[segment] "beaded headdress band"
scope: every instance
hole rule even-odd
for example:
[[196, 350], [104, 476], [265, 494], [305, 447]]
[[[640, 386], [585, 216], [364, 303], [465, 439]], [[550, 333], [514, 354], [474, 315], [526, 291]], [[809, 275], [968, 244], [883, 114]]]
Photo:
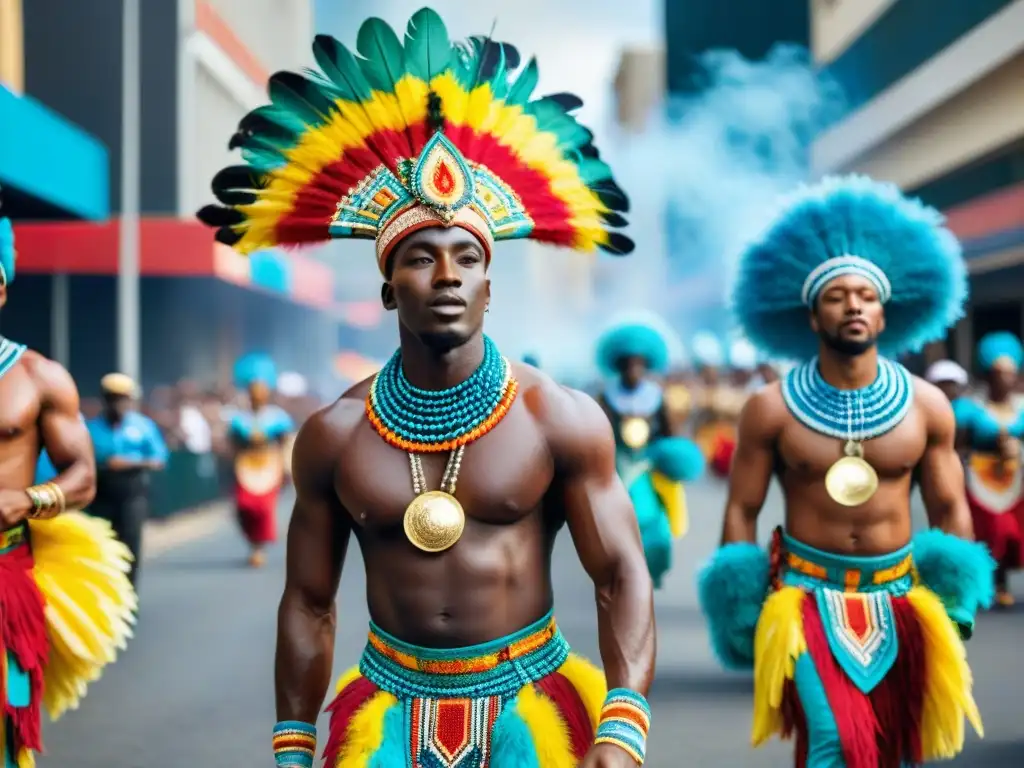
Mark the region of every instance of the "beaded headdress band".
[[809, 307], [813, 307], [819, 295], [829, 283], [842, 276], [853, 275], [863, 277], [872, 283], [879, 295], [879, 299], [884, 305], [891, 297], [891, 286], [888, 278], [880, 268], [869, 260], [853, 255], [843, 255], [829, 259], [811, 271], [804, 282], [801, 296], [803, 303]]
[[425, 227], [462, 227], [478, 237], [489, 258], [494, 241], [525, 238], [586, 251], [600, 250], [619, 255], [631, 252], [634, 243], [611, 228], [624, 227], [628, 201], [592, 143], [592, 134], [571, 115], [582, 102], [568, 93], [531, 99], [539, 75], [533, 59], [513, 78], [520, 56], [514, 47], [479, 37], [453, 44], [439, 15], [426, 7], [411, 17], [403, 40], [381, 19], [368, 19], [359, 30], [355, 55], [330, 36], [316, 36], [312, 51], [321, 72], [275, 73], [269, 84], [270, 105], [258, 108], [243, 118], [230, 146], [240, 148], [246, 164], [225, 168], [213, 179], [213, 190], [222, 205], [202, 208], [198, 218], [218, 230], [216, 238], [244, 253], [282, 245], [300, 245], [340, 238], [374, 239], [381, 272], [400, 238]]

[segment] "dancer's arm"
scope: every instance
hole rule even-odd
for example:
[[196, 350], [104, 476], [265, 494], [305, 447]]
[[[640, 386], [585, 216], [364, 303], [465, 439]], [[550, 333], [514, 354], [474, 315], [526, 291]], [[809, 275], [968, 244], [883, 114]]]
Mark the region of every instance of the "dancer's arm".
[[59, 473], [53, 480], [63, 492], [66, 509], [82, 509], [92, 502], [96, 491], [96, 469], [92, 441], [87, 427], [80, 414], [79, 394], [73, 379], [62, 365], [28, 350], [22, 359], [38, 389], [41, 405], [39, 424], [42, 447], [46, 449], [52, 463]]
[[773, 399], [780, 399], [778, 386], [769, 386], [749, 398], [740, 414], [737, 433], [737, 444], [732, 464], [742, 470], [730, 473], [728, 498], [723, 521], [722, 544], [756, 541], [756, 523], [769, 489], [773, 468], [775, 443], [778, 431], [778, 404]]
[[653, 590], [631, 501], [616, 471], [614, 437], [607, 419], [597, 404], [584, 394], [563, 389], [553, 400], [551, 411], [558, 413], [548, 425], [549, 442], [556, 460], [557, 478], [567, 523], [582, 565], [594, 582], [596, 593], [600, 652], [609, 688], [625, 688], [646, 695], [654, 672], [656, 635], [653, 605]]
[[916, 401], [923, 410], [928, 431], [926, 449], [920, 465], [920, 488], [931, 526], [964, 539], [972, 540], [974, 536], [971, 514], [966, 500], [963, 468], [956, 450], [956, 424], [952, 408], [944, 394], [934, 386], [918, 379], [915, 388]]
[[275, 665], [276, 708], [278, 721], [298, 721], [314, 725], [328, 689], [332, 667], [336, 620], [335, 600], [351, 530], [350, 517], [339, 501], [333, 484], [334, 467], [338, 457], [340, 438], [328, 423], [326, 412], [322, 411], [310, 418], [298, 432], [293, 453], [293, 475], [296, 499], [287, 537], [286, 583], [278, 614], [278, 632]]

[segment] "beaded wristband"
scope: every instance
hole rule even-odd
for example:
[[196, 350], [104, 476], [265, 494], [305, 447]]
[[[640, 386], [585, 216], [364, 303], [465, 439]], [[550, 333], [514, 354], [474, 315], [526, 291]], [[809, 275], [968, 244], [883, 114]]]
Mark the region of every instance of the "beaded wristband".
[[617, 688], [609, 691], [602, 708], [594, 744], [606, 743], [613, 744], [625, 750], [640, 766], [644, 763], [647, 737], [650, 725], [651, 714], [649, 706], [644, 696], [634, 691], [622, 688]]
[[281, 721], [274, 726], [272, 742], [276, 765], [280, 768], [312, 768], [315, 759], [317, 734], [315, 725], [299, 721]]

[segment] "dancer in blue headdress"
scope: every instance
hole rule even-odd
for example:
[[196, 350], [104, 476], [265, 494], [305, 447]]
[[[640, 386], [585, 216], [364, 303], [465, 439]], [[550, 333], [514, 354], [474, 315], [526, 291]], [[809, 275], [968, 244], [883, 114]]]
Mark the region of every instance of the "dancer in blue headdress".
[[998, 565], [995, 576], [996, 602], [1003, 607], [1013, 606], [1015, 600], [1008, 586], [1008, 571], [1020, 569], [1024, 560], [1024, 477], [1021, 470], [1021, 440], [1024, 436], [1024, 407], [1013, 397], [1024, 356], [1024, 348], [1014, 333], [995, 332], [986, 335], [979, 342], [977, 355], [979, 367], [987, 379], [987, 395], [982, 400], [960, 398], [955, 407], [961, 444], [967, 447], [966, 486], [977, 539], [986, 543]]
[[293, 421], [283, 409], [270, 402], [277, 380], [276, 366], [271, 358], [262, 353], [252, 353], [238, 360], [235, 367], [235, 386], [248, 392], [249, 408], [234, 413], [229, 426], [229, 433], [235, 450], [236, 506], [240, 527], [251, 547], [250, 566], [259, 567], [264, 563], [264, 547], [277, 539], [276, 511], [279, 493], [284, 482], [286, 462], [284, 447], [295, 428]]
[[673, 437], [661, 386], [649, 374], [663, 374], [668, 368], [670, 355], [668, 343], [663, 333], [651, 325], [640, 322], [629, 322], [609, 329], [599, 340], [597, 350], [598, 365], [608, 382], [598, 399], [613, 425], [617, 446], [617, 462], [619, 473], [629, 491], [637, 517], [649, 570], [656, 589], [660, 588], [663, 579], [671, 566], [673, 541], [686, 533], [688, 522], [683, 483], [697, 479], [703, 472], [703, 457], [695, 444], [683, 438]]
[[[776, 383], [753, 395], [742, 412], [721, 547], [700, 574], [699, 592], [715, 651], [726, 666], [754, 668], [754, 744], [797, 733], [797, 765], [812, 768], [894, 768], [953, 756], [964, 747], [964, 717], [981, 732], [962, 640], [971, 636], [976, 609], [992, 600], [992, 561], [983, 545], [973, 543], [950, 402], [937, 388], [913, 376], [891, 358], [941, 338], [960, 316], [966, 296], [966, 276], [959, 245], [936, 211], [903, 197], [896, 187], [861, 177], [831, 178], [796, 193], [763, 235], [742, 253], [732, 306], [746, 337], [769, 356], [805, 361]], [[785, 498], [785, 527], [775, 532], [769, 554], [757, 542], [757, 519], [773, 473], [778, 475]], [[933, 529], [911, 537], [910, 488], [917, 476]]]

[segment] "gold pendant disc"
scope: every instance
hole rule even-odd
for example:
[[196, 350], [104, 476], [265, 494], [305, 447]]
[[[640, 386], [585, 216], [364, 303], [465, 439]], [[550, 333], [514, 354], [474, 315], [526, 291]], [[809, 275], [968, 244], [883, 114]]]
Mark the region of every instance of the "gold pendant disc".
[[635, 417], [630, 417], [623, 420], [620, 426], [620, 434], [623, 442], [628, 448], [637, 449], [644, 447], [648, 442], [650, 438], [651, 430], [650, 426], [646, 419]]
[[465, 525], [465, 513], [463, 507], [454, 496], [442, 491], [428, 491], [417, 496], [408, 506], [405, 512], [403, 522], [405, 534], [412, 544], [423, 551], [432, 553], [444, 551], [452, 546], [461, 538]]
[[868, 501], [875, 493], [879, 486], [878, 476], [873, 467], [860, 456], [847, 455], [835, 462], [829, 469], [825, 478], [826, 491], [830, 497], [839, 504], [850, 507], [858, 506]]

